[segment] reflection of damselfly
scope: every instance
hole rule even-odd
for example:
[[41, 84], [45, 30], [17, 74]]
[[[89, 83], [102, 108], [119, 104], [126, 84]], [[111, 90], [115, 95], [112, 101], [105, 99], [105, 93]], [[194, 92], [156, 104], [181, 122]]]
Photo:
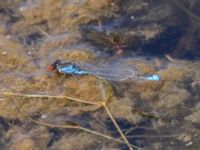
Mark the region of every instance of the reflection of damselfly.
[[108, 80], [116, 81], [133, 80], [141, 79], [146, 80], [156, 81], [160, 80], [160, 77], [157, 75], [152, 74], [150, 75], [139, 75], [138, 71], [136, 71], [136, 69], [126, 64], [122, 63], [115, 63], [109, 64], [95, 65], [86, 63], [82, 63], [78, 64], [70, 62], [63, 63], [62, 64], [60, 60], [56, 60], [53, 64], [50, 65], [49, 70], [52, 71], [56, 70], [57, 71], [62, 74], [77, 75], [92, 75]]

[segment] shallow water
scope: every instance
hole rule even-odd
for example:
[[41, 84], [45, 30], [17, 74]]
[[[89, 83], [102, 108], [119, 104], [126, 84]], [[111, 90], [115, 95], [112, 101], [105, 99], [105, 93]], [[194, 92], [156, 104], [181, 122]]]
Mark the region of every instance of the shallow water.
[[[199, 116], [200, 112], [200, 92], [199, 34], [200, 14], [199, 9], [200, 2], [196, 0], [190, 1], [170, 0], [172, 1], [156, 0], [147, 2], [143, 0], [133, 0], [121, 1], [103, 0], [99, 1], [93, 0], [62, 0], [58, 1], [50, 0], [9, 0], [0, 2], [0, 149], [54, 150], [95, 149], [102, 150], [113, 149], [164, 150], [172, 149], [195, 150], [199, 148], [200, 138], [200, 120]], [[122, 61], [127, 63], [119, 71], [127, 70], [126, 66], [137, 68], [141, 75], [156, 74], [162, 77], [160, 81], [127, 80], [121, 81], [105, 80], [91, 75], [79, 76], [63, 75], [56, 72], [48, 72], [48, 68], [57, 58], [65, 62], [75, 62], [95, 65], [100, 68], [109, 62], [115, 66]]]

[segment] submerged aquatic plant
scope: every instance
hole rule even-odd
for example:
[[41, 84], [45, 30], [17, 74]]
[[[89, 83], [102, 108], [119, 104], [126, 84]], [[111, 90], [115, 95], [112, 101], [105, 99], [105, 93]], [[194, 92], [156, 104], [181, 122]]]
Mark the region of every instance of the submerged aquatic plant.
[[[79, 103], [83, 103], [87, 104], [94, 105], [98, 106], [99, 108], [103, 107], [106, 111], [108, 115], [112, 121], [114, 125], [117, 129], [119, 133], [124, 141], [122, 141], [119, 139], [114, 138], [110, 136], [97, 132], [90, 129], [85, 128], [80, 126], [74, 125], [56, 125], [44, 122], [38, 121], [30, 117], [28, 117], [28, 119], [37, 124], [50, 127], [59, 128], [76, 129], [81, 130], [95, 135], [103, 137], [107, 139], [112, 140], [116, 142], [123, 143], [127, 144], [130, 150], [133, 150], [134, 147], [138, 148], [137, 147], [129, 143], [129, 142], [119, 126], [111, 113], [107, 105], [112, 95], [112, 88], [108, 81], [106, 82], [102, 80], [102, 82], [106, 84], [107, 86], [107, 93], [106, 97], [103, 101], [97, 102], [88, 102], [90, 101], [75, 98], [66, 96], [60, 96], [42, 95], [36, 95], [24, 94], [20, 94], [8, 92], [7, 92], [2, 93], [7, 96], [16, 96], [28, 98], [49, 98], [60, 99], [64, 99], [74, 101]], [[26, 113], [22, 108], [16, 108], [20, 113], [26, 116], [27, 111]]]
[[[59, 1], [51, 0], [32, 0], [24, 1], [18, 0], [13, 4], [12, 0], [1, 2], [0, 11], [0, 56], [1, 60], [0, 65], [0, 136], [0, 149], [22, 149], [26, 148], [47, 149], [92, 149], [96, 148], [103, 149], [150, 149], [196, 149], [199, 145], [199, 75], [199, 63], [194, 63], [176, 60], [167, 55], [169, 62], [162, 58], [154, 63], [154, 59], [148, 57], [144, 59], [136, 55], [135, 51], [143, 51], [145, 43], [152, 43], [156, 40], [160, 47], [148, 46], [146, 48], [153, 52], [162, 52], [169, 49], [174, 48], [174, 37], [165, 39], [166, 35], [161, 33], [169, 25], [177, 25], [177, 16], [173, 14], [170, 4], [166, 1], [156, 1], [136, 0], [132, 1], [92, 0], [63, 0]], [[198, 40], [198, 4], [198, 0], [185, 1], [189, 6], [184, 5], [181, 0], [175, 0], [180, 3], [183, 10], [194, 23], [195, 29], [189, 27], [187, 33], [196, 35], [194, 39]], [[64, 67], [59, 66], [57, 70], [64, 74], [72, 73], [83, 74], [83, 70], [89, 75], [63, 78], [61, 74], [57, 74], [50, 78], [45, 77], [46, 66], [57, 58], [71, 62], [76, 62]], [[155, 76], [144, 76], [158, 73], [163, 79], [159, 82], [139, 80], [122, 82], [130, 77], [137, 78], [137, 73], [150, 79]], [[126, 64], [119, 64], [119, 58], [125, 55], [129, 57], [136, 56], [136, 61], [129, 60]], [[112, 63], [106, 63], [108, 58], [106, 52], [117, 58], [116, 62], [111, 58]], [[83, 24], [90, 30], [88, 34], [80, 30]], [[113, 14], [113, 7], [119, 7], [117, 14]], [[188, 43], [187, 37], [182, 40], [183, 45]], [[178, 32], [176, 27], [174, 33], [168, 33], [174, 35]], [[184, 54], [180, 47], [179, 55]], [[182, 21], [178, 26], [184, 24], [186, 20]], [[95, 45], [91, 46], [91, 41], [95, 41]], [[96, 22], [100, 24], [92, 26]], [[85, 37], [88, 41], [82, 41]], [[103, 53], [95, 53], [100, 51]]]

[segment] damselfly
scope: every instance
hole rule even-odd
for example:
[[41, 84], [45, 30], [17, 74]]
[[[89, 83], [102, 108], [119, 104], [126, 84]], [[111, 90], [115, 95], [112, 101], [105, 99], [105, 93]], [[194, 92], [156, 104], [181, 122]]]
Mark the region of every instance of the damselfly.
[[95, 64], [95, 65], [87, 63], [75, 63], [69, 62], [63, 63], [59, 60], [57, 60], [52, 64], [50, 65], [49, 70], [51, 70], [51, 71], [55, 70], [62, 74], [79, 75], [92, 75], [108, 80], [117, 81], [132, 80], [136, 80], [140, 79], [147, 80], [156, 81], [160, 80], [160, 77], [157, 75], [152, 74], [146, 75], [140, 75], [136, 68], [130, 66], [124, 63], [118, 62], [120, 63], [104, 64]]

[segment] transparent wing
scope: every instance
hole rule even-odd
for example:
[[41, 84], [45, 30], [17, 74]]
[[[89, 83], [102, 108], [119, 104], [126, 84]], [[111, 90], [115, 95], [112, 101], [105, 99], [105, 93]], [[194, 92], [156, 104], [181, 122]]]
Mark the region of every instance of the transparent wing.
[[137, 73], [136, 68], [130, 66], [124, 63], [118, 62], [120, 63], [116, 63], [96, 64], [95, 65], [91, 64], [81, 63], [77, 64], [81, 69], [88, 72], [88, 74], [91, 74], [99, 77], [105, 79], [115, 81], [121, 81], [130, 79], [133, 80], [137, 78]]

